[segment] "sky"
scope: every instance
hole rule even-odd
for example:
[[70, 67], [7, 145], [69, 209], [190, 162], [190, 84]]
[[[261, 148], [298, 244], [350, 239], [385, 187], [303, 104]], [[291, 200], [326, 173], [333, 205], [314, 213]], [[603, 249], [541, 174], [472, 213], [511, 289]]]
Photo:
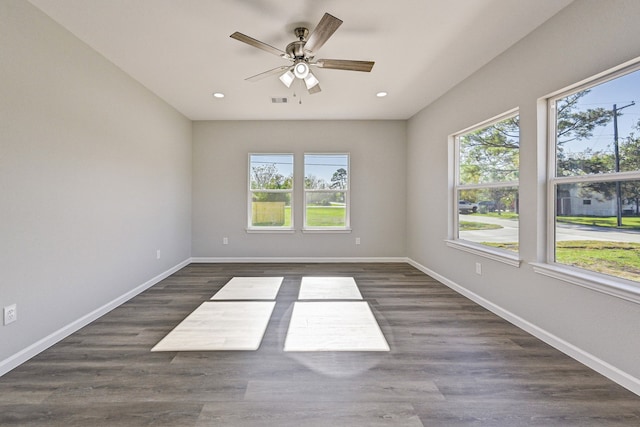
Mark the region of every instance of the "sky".
[[[307, 154], [305, 157], [306, 168], [305, 169], [305, 175], [312, 175], [318, 178], [323, 179], [329, 184], [334, 173], [340, 168], [348, 169], [348, 154]], [[251, 154], [251, 161], [253, 166], [267, 164], [275, 164], [278, 169], [278, 172], [284, 176], [293, 176], [293, 155], [289, 154]], [[305, 167], [302, 164], [298, 167]]]
[[[615, 103], [619, 108], [635, 102], [635, 105], [622, 109], [618, 118], [618, 133], [620, 142], [634, 130], [633, 128], [640, 119], [640, 70], [625, 75], [592, 88], [589, 94], [581, 98], [578, 105], [581, 110], [603, 108], [612, 110]], [[581, 152], [587, 147], [591, 147], [595, 151], [600, 150], [611, 153], [613, 152], [614, 131], [613, 123], [611, 121], [607, 126], [599, 127], [594, 130], [592, 138], [588, 141], [573, 142], [565, 144], [565, 151], [570, 152]], [[640, 131], [635, 129], [636, 135], [640, 135]]]

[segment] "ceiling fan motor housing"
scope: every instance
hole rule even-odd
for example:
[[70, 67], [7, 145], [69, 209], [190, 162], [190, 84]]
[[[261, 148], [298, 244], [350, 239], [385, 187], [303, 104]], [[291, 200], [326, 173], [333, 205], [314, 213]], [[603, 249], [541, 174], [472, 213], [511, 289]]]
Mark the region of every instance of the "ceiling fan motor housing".
[[286, 52], [291, 58], [298, 59], [303, 59], [305, 54], [304, 49], [304, 47], [306, 43], [306, 41], [295, 41], [291, 43], [286, 47]]

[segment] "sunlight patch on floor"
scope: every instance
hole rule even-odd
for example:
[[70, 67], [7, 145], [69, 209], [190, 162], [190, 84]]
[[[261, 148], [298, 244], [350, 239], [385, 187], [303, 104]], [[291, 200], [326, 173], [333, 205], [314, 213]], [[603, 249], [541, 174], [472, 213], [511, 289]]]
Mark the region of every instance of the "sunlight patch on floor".
[[367, 302], [363, 301], [317, 302], [305, 302], [295, 302], [283, 350], [292, 352], [297, 351], [307, 352], [312, 351], [390, 351], [388, 344]]
[[275, 301], [243, 301], [241, 302], [205, 302], [189, 315], [154, 347], [151, 351], [201, 351], [224, 350], [258, 350], [275, 305]]
[[353, 277], [314, 277], [304, 276], [302, 280], [298, 298], [300, 300], [314, 300], [321, 299], [344, 300], [362, 300], [362, 296]]
[[283, 277], [234, 277], [221, 288], [210, 300], [275, 300], [283, 280]]

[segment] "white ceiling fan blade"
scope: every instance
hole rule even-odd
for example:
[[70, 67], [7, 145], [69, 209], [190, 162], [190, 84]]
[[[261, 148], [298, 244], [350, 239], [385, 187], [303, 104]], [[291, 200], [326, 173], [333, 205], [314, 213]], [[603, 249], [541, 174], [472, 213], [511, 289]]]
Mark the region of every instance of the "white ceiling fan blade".
[[331, 59], [318, 59], [317, 61], [311, 64], [317, 66], [321, 68], [334, 69], [366, 72], [370, 72], [376, 62], [370, 61], [347, 60]]
[[343, 21], [327, 13], [326, 12], [320, 21], [308, 38], [304, 47], [304, 51], [309, 57], [313, 57], [315, 54], [335, 32], [343, 22]]
[[283, 51], [265, 43], [246, 35], [239, 32], [234, 32], [230, 37], [254, 47], [284, 58], [290, 57]]
[[317, 84], [310, 89], [308, 89], [308, 93], [311, 94], [319, 93], [321, 90], [320, 86], [321, 85]]
[[290, 66], [292, 65], [288, 65], [284, 66], [280, 66], [270, 70], [261, 73], [247, 78], [245, 80], [253, 82], [258, 81], [264, 78], [274, 75], [278, 74], [292, 67]]

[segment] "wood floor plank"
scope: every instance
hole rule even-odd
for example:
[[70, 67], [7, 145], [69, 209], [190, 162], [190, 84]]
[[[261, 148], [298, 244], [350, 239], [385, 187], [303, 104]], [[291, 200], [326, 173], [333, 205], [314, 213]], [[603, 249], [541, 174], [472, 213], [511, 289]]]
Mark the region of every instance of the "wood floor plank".
[[223, 406], [206, 404], [197, 423], [198, 427], [220, 426], [267, 427], [304, 427], [352, 427], [356, 426], [379, 427], [424, 427], [411, 404], [401, 403], [323, 402], [296, 402], [295, 406], [286, 403], [256, 402], [239, 402]]
[[[0, 378], [0, 425], [5, 426], [285, 426], [547, 426], [640, 426], [640, 397], [632, 393], [507, 322], [405, 263], [378, 263], [230, 264], [191, 264]], [[303, 276], [353, 277], [389, 344], [390, 352], [283, 352], [286, 335]], [[256, 277], [261, 276], [284, 277], [260, 348], [256, 351], [150, 352], [151, 348], [189, 314], [218, 291], [233, 277]]]

